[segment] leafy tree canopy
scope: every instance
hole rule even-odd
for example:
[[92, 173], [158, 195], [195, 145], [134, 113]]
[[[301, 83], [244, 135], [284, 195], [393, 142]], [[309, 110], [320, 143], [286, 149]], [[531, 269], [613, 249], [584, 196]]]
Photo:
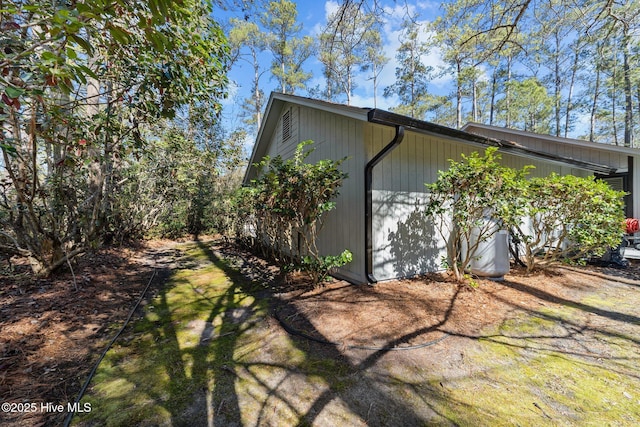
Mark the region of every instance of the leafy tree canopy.
[[220, 99], [225, 95], [228, 48], [223, 31], [212, 18], [212, 3], [198, 0], [102, 1], [3, 1], [0, 7], [0, 89], [2, 100], [0, 107], [1, 144], [6, 183], [2, 188], [2, 229], [0, 243], [2, 249], [28, 256], [36, 273], [46, 274], [89, 245], [99, 245], [114, 224], [108, 222], [116, 217], [114, 199], [127, 179], [121, 177], [126, 165], [140, 155], [150, 140], [143, 138], [144, 128], [164, 117], [172, 118], [188, 104], [206, 116], [213, 117], [221, 110]]

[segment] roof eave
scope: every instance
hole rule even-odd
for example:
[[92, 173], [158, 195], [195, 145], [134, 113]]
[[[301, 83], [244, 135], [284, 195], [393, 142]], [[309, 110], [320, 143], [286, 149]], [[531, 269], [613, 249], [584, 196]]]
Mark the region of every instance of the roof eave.
[[435, 136], [445, 136], [466, 143], [478, 144], [484, 146], [492, 146], [496, 147], [503, 152], [520, 156], [536, 159], [585, 170], [604, 175], [609, 175], [616, 172], [618, 169], [608, 166], [533, 150], [511, 141], [504, 140], [486, 137], [461, 130], [451, 128], [433, 123], [419, 120], [398, 114], [378, 109], [374, 109], [368, 112], [368, 122], [391, 126], [404, 126], [407, 130]]
[[469, 132], [474, 128], [525, 136], [532, 137], [551, 142], [556, 143], [568, 144], [580, 147], [610, 152], [614, 152], [629, 155], [640, 156], [640, 149], [632, 147], [628, 147], [616, 145], [610, 143], [589, 141], [580, 139], [560, 137], [552, 135], [541, 134], [522, 130], [474, 122], [469, 122], [462, 127], [462, 130]]

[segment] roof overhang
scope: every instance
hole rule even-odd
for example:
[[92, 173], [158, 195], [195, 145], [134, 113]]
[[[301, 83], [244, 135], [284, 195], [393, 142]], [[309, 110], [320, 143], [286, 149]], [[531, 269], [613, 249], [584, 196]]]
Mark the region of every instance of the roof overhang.
[[627, 155], [640, 156], [640, 149], [637, 148], [621, 146], [603, 142], [596, 142], [578, 139], [561, 137], [536, 133], [527, 131], [473, 122], [469, 122], [462, 127], [462, 130], [472, 133], [474, 129], [487, 130], [496, 132], [500, 132], [537, 139], [550, 142], [557, 144], [570, 145], [578, 147]]
[[[609, 166], [553, 154], [531, 149], [512, 141], [487, 137], [469, 132], [444, 126], [379, 109], [363, 108], [328, 102], [310, 98], [276, 92], [272, 92], [266, 106], [265, 115], [260, 127], [243, 180], [246, 185], [254, 177], [255, 171], [253, 164], [261, 160], [267, 153], [269, 139], [273, 134], [278, 124], [282, 109], [289, 103], [316, 109], [367, 122], [388, 126], [402, 126], [408, 131], [439, 137], [444, 137], [464, 143], [484, 147], [492, 146], [496, 147], [502, 152], [533, 159], [589, 171], [593, 173], [604, 175], [610, 175], [617, 172], [617, 168]], [[629, 152], [638, 155], [640, 151], [623, 147], [613, 147], [602, 144], [590, 143], [585, 141], [571, 140], [575, 144], [601, 149]], [[489, 128], [489, 126], [469, 122], [463, 129], [470, 129], [474, 127]], [[543, 135], [531, 134], [537, 137], [548, 138]], [[513, 132], [505, 127], [504, 131]], [[501, 129], [492, 126], [491, 129]], [[522, 131], [513, 131], [517, 133]]]
[[368, 122], [390, 126], [402, 126], [411, 131], [434, 136], [444, 136], [464, 143], [477, 145], [486, 147], [491, 146], [497, 147], [502, 152], [529, 158], [572, 167], [604, 175], [614, 174], [618, 170], [610, 166], [552, 154], [530, 149], [520, 144], [511, 141], [486, 137], [460, 130], [416, 119], [379, 109], [371, 109], [368, 114]]

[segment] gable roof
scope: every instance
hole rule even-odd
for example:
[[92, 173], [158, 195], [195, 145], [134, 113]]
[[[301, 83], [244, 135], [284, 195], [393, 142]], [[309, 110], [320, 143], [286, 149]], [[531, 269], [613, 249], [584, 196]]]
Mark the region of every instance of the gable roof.
[[253, 163], [259, 162], [266, 154], [267, 146], [270, 137], [276, 128], [281, 113], [283, 108], [286, 103], [291, 103], [333, 113], [363, 121], [367, 121], [367, 114], [370, 109], [338, 104], [310, 98], [276, 92], [272, 92], [267, 103], [265, 111], [265, 115], [260, 127], [252, 152], [244, 179], [246, 181], [250, 169]]
[[500, 151], [512, 154], [564, 165], [606, 175], [616, 173], [616, 168], [607, 165], [603, 165], [530, 149], [520, 144], [510, 141], [482, 136], [463, 130], [454, 129], [448, 127], [375, 108], [364, 108], [333, 103], [316, 99], [294, 95], [272, 92], [267, 103], [265, 116], [259, 130], [256, 140], [244, 178], [245, 184], [249, 176], [249, 172], [253, 164], [261, 160], [266, 154], [270, 137], [276, 128], [280, 115], [285, 104], [290, 103], [329, 112], [362, 121], [390, 126], [402, 126], [410, 131], [442, 137], [486, 147], [491, 146], [498, 147]]

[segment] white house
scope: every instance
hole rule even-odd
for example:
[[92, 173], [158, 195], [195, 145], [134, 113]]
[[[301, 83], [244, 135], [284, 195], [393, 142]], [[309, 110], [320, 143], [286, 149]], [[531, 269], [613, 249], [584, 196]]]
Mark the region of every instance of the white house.
[[[622, 177], [628, 189], [634, 188], [633, 160], [640, 152], [616, 149], [609, 152], [580, 141], [564, 142], [568, 140], [517, 133], [500, 134], [498, 129], [471, 124], [464, 130], [457, 130], [377, 109], [361, 108], [279, 93], [271, 93], [244, 180], [245, 185], [255, 178], [258, 171], [253, 165], [265, 156], [290, 158], [299, 142], [312, 139], [314, 151], [307, 161], [348, 158], [341, 167], [349, 175], [341, 189], [336, 208], [327, 215], [318, 246], [324, 254], [338, 254], [346, 248], [353, 252], [353, 261], [338, 271], [336, 276], [354, 283], [373, 283], [377, 281], [412, 276], [441, 269], [442, 258], [446, 255], [445, 244], [421, 210], [427, 197], [425, 184], [436, 181], [439, 170], [447, 169], [450, 159], [459, 160], [461, 153], [469, 154], [474, 151], [482, 151], [489, 146], [498, 146], [505, 165], [516, 168], [531, 164], [536, 167], [530, 175], [546, 176], [552, 172], [582, 176], [594, 174], [610, 178]], [[634, 201], [633, 212], [639, 212]]]

